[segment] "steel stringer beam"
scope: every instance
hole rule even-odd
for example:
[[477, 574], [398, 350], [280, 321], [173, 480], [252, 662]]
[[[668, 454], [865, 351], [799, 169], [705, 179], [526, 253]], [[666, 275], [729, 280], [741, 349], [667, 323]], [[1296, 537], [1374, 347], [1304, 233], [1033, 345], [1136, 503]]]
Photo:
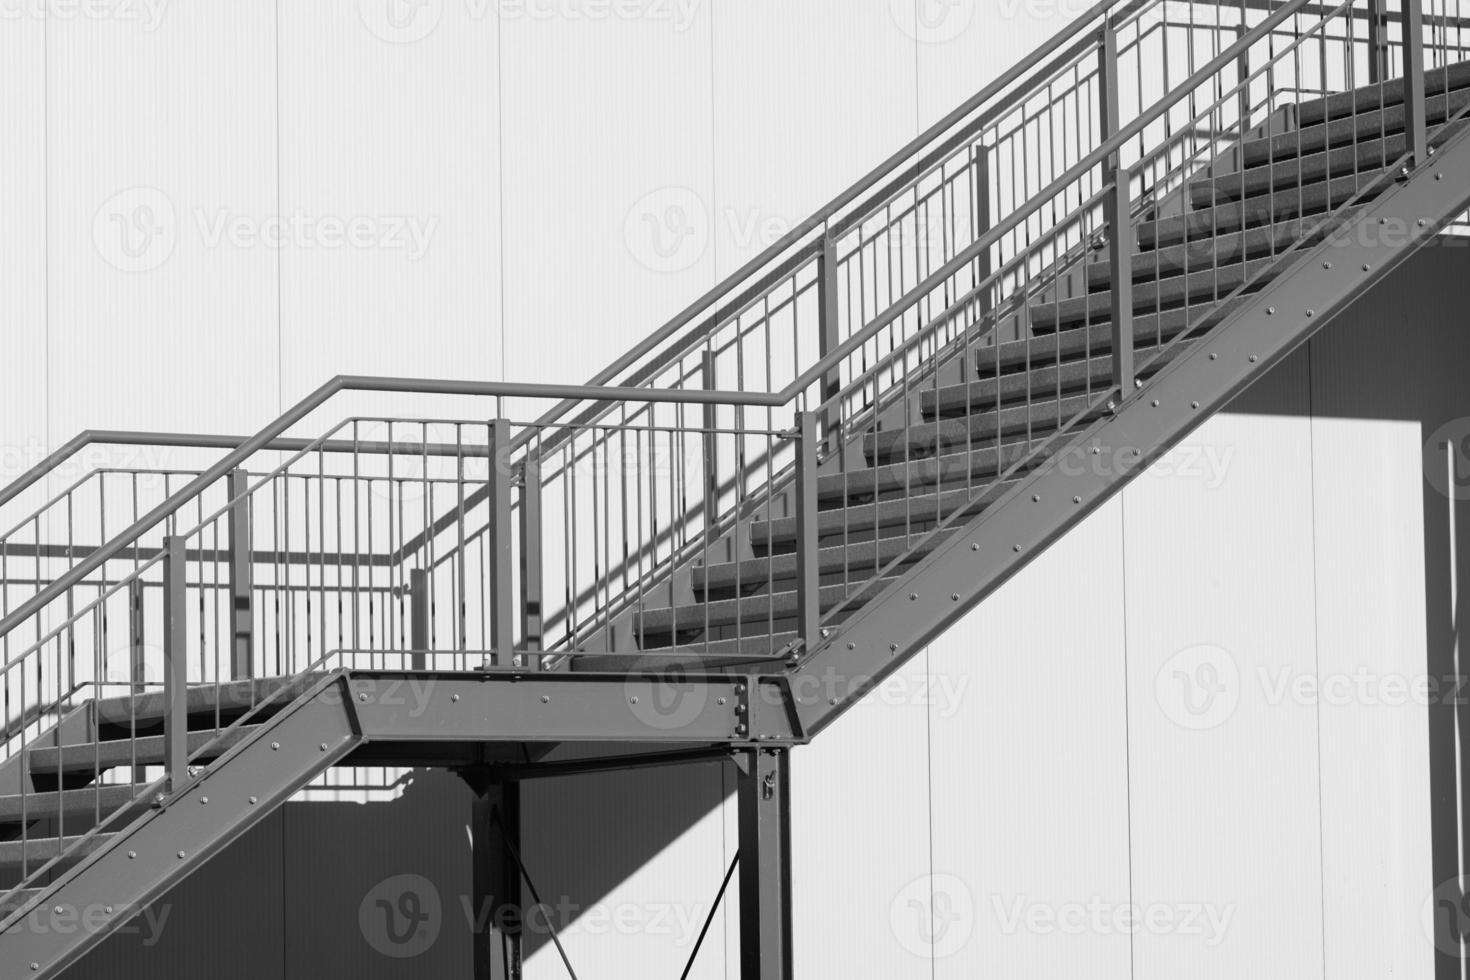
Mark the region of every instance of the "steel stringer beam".
[[271, 718], [159, 807], [121, 829], [87, 859], [46, 887], [38, 897], [0, 923], [0, 961], [7, 977], [53, 978], [277, 807], [320, 772], [340, 761], [362, 741], [341, 673], [325, 677]]
[[371, 742], [616, 742], [733, 745], [793, 745], [808, 740], [800, 729], [788, 681], [784, 676], [759, 676], [724, 673], [687, 675], [678, 670], [651, 670], [626, 674], [522, 671], [495, 669], [475, 673], [420, 671], [349, 671], [347, 683], [363, 736]]
[[1462, 131], [1394, 186], [1363, 206], [1338, 232], [1303, 254], [1282, 274], [1131, 395], [1113, 415], [1092, 425], [967, 527], [947, 539], [904, 576], [842, 623], [790, 673], [801, 730], [813, 737], [917, 651], [930, 642], [1157, 459], [1409, 257], [1470, 202], [1470, 133]]

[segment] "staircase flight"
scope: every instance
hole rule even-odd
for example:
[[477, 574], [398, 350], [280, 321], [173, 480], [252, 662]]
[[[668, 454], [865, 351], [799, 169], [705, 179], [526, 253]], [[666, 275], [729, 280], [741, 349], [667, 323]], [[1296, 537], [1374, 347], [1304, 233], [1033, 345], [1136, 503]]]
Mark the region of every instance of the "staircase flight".
[[[742, 976], [790, 977], [788, 755], [1444, 228], [1470, 205], [1470, 57], [1416, 0], [1387, 17], [1380, 2], [1105, 0], [584, 386], [337, 377], [251, 438], [86, 433], [0, 494], [3, 509], [89, 442], [136, 441], [207, 448], [222, 455], [198, 471], [91, 470], [0, 535], [0, 622], [7, 729], [0, 781], [0, 960], [7, 976], [53, 977], [331, 766], [440, 766], [459, 770], [486, 800], [531, 776], [727, 757], [739, 768]], [[554, 405], [534, 422], [348, 417], [318, 437], [294, 436], [345, 390], [547, 400]], [[502, 927], [477, 939], [477, 970], [500, 977], [518, 936]]]

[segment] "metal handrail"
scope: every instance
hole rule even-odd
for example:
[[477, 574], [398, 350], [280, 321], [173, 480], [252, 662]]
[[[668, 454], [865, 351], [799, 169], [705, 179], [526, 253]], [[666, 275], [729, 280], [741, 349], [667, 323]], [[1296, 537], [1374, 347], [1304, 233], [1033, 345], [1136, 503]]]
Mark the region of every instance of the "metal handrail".
[[[778, 393], [689, 389], [659, 389], [611, 386], [454, 381], [340, 375], [330, 380], [76, 565], [0, 620], [0, 638], [47, 605], [177, 509], [311, 413], [339, 392], [349, 390], [405, 393], [563, 399], [558, 405], [617, 401], [781, 408], [822, 379], [855, 351], [1067, 187], [1103, 163], [1187, 93], [1210, 78], [1289, 17], [1308, 5], [1313, 0], [1289, 0], [1124, 127], [1041, 191], [1029, 197], [1027, 206], [1014, 210], [862, 328], [826, 354]], [[509, 455], [523, 448], [538, 429], [558, 426], [559, 408], [516, 437], [507, 448], [504, 463], [509, 466]], [[1007, 84], [1025, 69], [1017, 67], [964, 104], [967, 111], [1004, 79]], [[1067, 41], [1080, 29], [1075, 24], [1058, 37]], [[836, 201], [852, 201], [859, 192], [848, 191]], [[652, 337], [634, 349], [646, 351]], [[1097, 4], [1090, 14], [1112, 5]], [[667, 336], [667, 326], [653, 336]], [[1055, 48], [1046, 46], [1039, 53], [1048, 53]], [[945, 118], [951, 122], [960, 109]], [[1034, 56], [1021, 64], [1028, 67]]]

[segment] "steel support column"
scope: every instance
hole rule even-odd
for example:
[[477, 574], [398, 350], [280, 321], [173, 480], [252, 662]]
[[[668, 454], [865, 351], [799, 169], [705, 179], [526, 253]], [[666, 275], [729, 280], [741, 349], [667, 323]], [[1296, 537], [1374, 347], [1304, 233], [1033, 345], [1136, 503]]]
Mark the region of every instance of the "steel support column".
[[519, 836], [520, 796], [518, 782], [492, 782], [485, 776], [470, 781], [477, 791], [473, 806], [473, 963], [475, 980], [520, 980], [522, 973], [522, 935], [523, 921], [520, 878], [510, 847], [511, 841]]
[[793, 974], [792, 960], [789, 792], [789, 751], [761, 749], [736, 752], [740, 865], [740, 920], [741, 980], [789, 980]]

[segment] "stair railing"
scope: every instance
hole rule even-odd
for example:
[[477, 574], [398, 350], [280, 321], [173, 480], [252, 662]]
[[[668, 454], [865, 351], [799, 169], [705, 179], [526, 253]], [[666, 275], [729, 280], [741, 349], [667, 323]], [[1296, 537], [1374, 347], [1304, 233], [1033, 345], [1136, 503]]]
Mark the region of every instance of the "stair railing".
[[[660, 630], [664, 656], [805, 656], [858, 602], [896, 586], [896, 571], [986, 505], [1014, 492], [1014, 477], [1063, 449], [1087, 456], [1086, 430], [1132, 391], [1123, 346], [1132, 343], [1132, 373], [1140, 379], [1219, 322], [1234, 299], [1263, 282], [1307, 241], [1459, 128], [1465, 111], [1431, 78], [1405, 87], [1425, 136], [1383, 134], [1375, 150], [1351, 145], [1345, 163], [1327, 153], [1325, 196], [1314, 204], [1305, 185], [1267, 195], [1260, 215], [1241, 204], [1248, 173], [1212, 173], [1213, 160], [1283, 108], [1270, 94], [1281, 72], [1311, 67], [1325, 87], [1353, 91], [1359, 55], [1354, 2], [1324, 10], [1293, 0], [1275, 9], [1146, 110], [1122, 122], [1029, 200], [990, 225], [870, 316], [847, 310], [853, 329], [777, 391], [724, 391], [706, 374], [707, 388], [530, 385], [341, 377], [331, 381], [84, 557], [0, 620], [0, 636], [30, 627], [41, 639], [4, 664], [8, 690], [23, 692], [16, 714], [62, 716], [47, 745], [32, 745], [25, 728], [9, 753], [92, 745], [104, 728], [165, 740], [164, 773], [124, 766], [128, 783], [99, 780], [79, 798], [55, 786], [58, 847], [40, 847], [21, 884], [34, 881], [83, 851], [96, 832], [67, 843], [68, 813], [105, 828], [191, 776], [195, 737], [216, 738], [263, 697], [259, 685], [231, 681], [241, 652], [239, 564], [279, 570], [243, 588], [249, 604], [271, 595], [271, 614], [252, 609], [244, 640], [252, 677], [267, 669], [296, 684], [333, 649], [366, 649], [367, 664], [465, 669], [477, 651], [499, 667], [536, 669], [544, 649], [545, 590], [515, 568], [547, 565], [545, 554], [593, 520], [592, 577], [566, 573], [563, 652], [577, 657], [621, 653], [613, 617], [581, 619], [583, 581], [606, 583], [604, 569], [634, 566], [624, 583], [593, 593], [598, 607], [618, 597], [644, 631]], [[344, 389], [567, 400], [597, 413], [622, 402], [651, 406], [640, 421], [430, 422], [348, 419], [261, 478], [236, 477], [243, 463]], [[899, 521], [878, 516], [888, 501], [872, 474], [871, 559], [823, 553], [822, 479], [857, 480], [842, 453], [869, 439], [896, 444]], [[950, 453], [923, 462], [907, 447], [943, 429], [907, 416], [873, 434], [868, 427], [895, 390], [901, 407], [929, 400], [941, 415], [942, 370], [987, 361], [994, 367], [994, 433], [976, 432], [966, 419]], [[1178, 310], [1133, 317], [1131, 330], [1095, 343], [1089, 266], [1105, 267], [1112, 282], [1131, 283], [1127, 237], [1155, 244], [1153, 263], [1186, 287]], [[682, 624], [674, 611], [717, 547], [735, 561], [749, 556], [725, 531], [754, 517], [793, 525], [793, 548], [736, 567], [729, 607]], [[1040, 365], [1063, 371], [1059, 335], [1038, 334], [1038, 318], [1064, 311], [1081, 318], [1084, 362], [1105, 359], [1102, 379], [1003, 400], [1004, 359], [1025, 379]], [[111, 678], [110, 626], [136, 617], [162, 649], [142, 652], [148, 680]], [[420, 426], [417, 439], [379, 455], [329, 452], [332, 441], [353, 443], [362, 424]], [[718, 445], [728, 439], [751, 444], [736, 458], [766, 461], [725, 500]], [[451, 473], [427, 472], [430, 425], [457, 426]], [[447, 575], [453, 650], [434, 649], [435, 575]], [[743, 633], [750, 590], [765, 592], [760, 637], [793, 637], [778, 647], [755, 649]], [[170, 531], [153, 557], [112, 578], [110, 567], [159, 527]], [[184, 532], [182, 511], [215, 485], [227, 486], [228, 501]], [[791, 424], [756, 428], [717, 415], [751, 410], [792, 411]], [[190, 696], [208, 683], [213, 724], [189, 726]], [[1162, 147], [1179, 157], [1173, 168], [1140, 174], [1134, 164]], [[1219, 258], [1231, 220], [1241, 226], [1238, 270]], [[825, 274], [806, 300], [832, 316], [831, 276]], [[548, 463], [568, 504], [548, 517]], [[1205, 217], [1180, 217], [1206, 176]], [[1422, 43], [1409, 0], [1406, 64]], [[634, 446], [627, 469], [612, 468], [611, 451], [621, 443]], [[887, 352], [870, 344], [901, 322], [906, 329]], [[714, 500], [697, 524], [685, 524], [689, 502]], [[779, 582], [801, 583], [786, 606], [776, 602]], [[1014, 254], [997, 247], [1019, 231], [1030, 237]], [[989, 448], [988, 472], [977, 479], [972, 459]], [[91, 574], [111, 584], [84, 603]], [[1128, 300], [1114, 295], [1107, 308], [1117, 324]], [[947, 472], [945, 455], [964, 455], [964, 472]], [[1293, 38], [1277, 50], [1278, 30], [1291, 18]], [[843, 540], [863, 531], [844, 510]], [[1115, 46], [1104, 37], [1098, 50], [1108, 70]], [[643, 465], [650, 450], [667, 455], [665, 467]], [[1242, 105], [1264, 105], [1262, 114], [1239, 116]], [[1263, 245], [1250, 247], [1251, 230], [1264, 228]], [[666, 478], [670, 491], [644, 511]], [[415, 455], [420, 470], [398, 472]]]

